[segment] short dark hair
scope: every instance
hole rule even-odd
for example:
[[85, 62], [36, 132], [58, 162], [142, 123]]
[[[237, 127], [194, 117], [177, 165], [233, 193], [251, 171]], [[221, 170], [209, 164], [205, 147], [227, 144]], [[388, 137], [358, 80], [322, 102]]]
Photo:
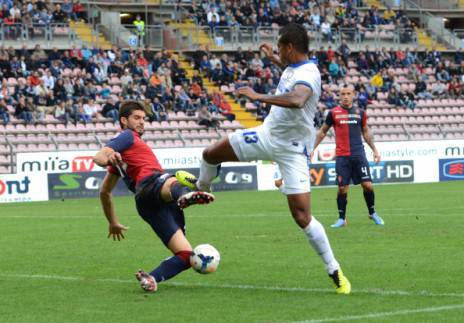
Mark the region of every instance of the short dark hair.
[[123, 117], [127, 118], [131, 115], [133, 111], [139, 110], [145, 112], [145, 109], [143, 104], [135, 100], [126, 100], [121, 103], [119, 110], [119, 121], [122, 128], [121, 118]]
[[280, 39], [279, 37], [279, 43], [286, 45], [291, 43], [296, 50], [301, 53], [306, 54], [309, 48], [309, 39], [307, 31], [302, 25], [295, 23], [289, 23], [279, 30]]

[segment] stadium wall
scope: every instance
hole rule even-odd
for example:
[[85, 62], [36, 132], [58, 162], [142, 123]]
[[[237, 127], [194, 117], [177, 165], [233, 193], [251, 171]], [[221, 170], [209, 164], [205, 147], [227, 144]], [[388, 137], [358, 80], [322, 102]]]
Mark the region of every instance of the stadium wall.
[[[63, 152], [17, 153], [17, 174], [0, 175], [0, 203], [32, 201], [42, 201], [53, 199], [96, 197], [102, 180], [105, 174], [105, 170], [95, 165], [92, 158], [97, 151], [69, 151]], [[410, 182], [418, 183], [454, 180], [464, 180], [464, 140], [445, 140], [437, 141], [379, 142], [377, 146], [382, 156], [382, 163], [373, 164], [370, 149], [366, 147], [371, 166], [371, 172], [375, 183], [387, 183]], [[220, 176], [213, 185], [213, 190], [265, 190], [274, 189], [274, 178], [275, 166], [264, 161], [254, 163], [224, 163]], [[155, 149], [154, 151], [163, 167], [169, 172], [174, 172], [178, 169], [186, 169], [197, 175], [203, 148], [182, 148], [180, 149]], [[321, 144], [316, 151], [311, 171], [311, 181], [313, 186], [335, 185], [335, 144]], [[129, 195], [122, 183], [115, 189], [115, 195]]]

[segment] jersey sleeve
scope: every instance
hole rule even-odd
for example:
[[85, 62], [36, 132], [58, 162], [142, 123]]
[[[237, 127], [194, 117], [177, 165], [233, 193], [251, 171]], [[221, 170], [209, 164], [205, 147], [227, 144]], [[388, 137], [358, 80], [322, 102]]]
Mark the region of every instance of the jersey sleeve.
[[367, 125], [367, 115], [366, 111], [361, 111], [361, 124], [362, 128], [366, 127]]
[[319, 70], [312, 63], [307, 67], [302, 67], [295, 70], [295, 82], [293, 86], [299, 85], [303, 85], [308, 87], [312, 89], [315, 94], [320, 95], [321, 91], [321, 78]]
[[132, 132], [132, 130], [128, 129], [122, 132], [107, 143], [106, 146], [111, 148], [115, 151], [120, 153], [126, 150], [131, 147], [134, 142], [134, 136]]
[[329, 112], [326, 117], [325, 122], [325, 124], [329, 126], [330, 127], [334, 125], [334, 119], [333, 121], [332, 111], [329, 111]]
[[110, 173], [114, 175], [120, 176], [120, 174], [116, 168], [113, 166], [111, 165], [107, 167], [108, 174], [109, 173]]

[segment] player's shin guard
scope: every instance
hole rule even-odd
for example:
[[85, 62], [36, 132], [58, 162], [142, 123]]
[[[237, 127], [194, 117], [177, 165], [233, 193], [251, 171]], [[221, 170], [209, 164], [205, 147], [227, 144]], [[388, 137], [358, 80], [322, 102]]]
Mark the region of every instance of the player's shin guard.
[[191, 267], [190, 262], [190, 257], [192, 253], [191, 251], [182, 251], [177, 253], [173, 256], [161, 262], [162, 263], [149, 274], [154, 277], [157, 282], [165, 281], [175, 276], [181, 272]]
[[337, 198], [337, 205], [340, 219], [346, 219], [346, 214], [347, 198], [347, 194], [338, 193]]
[[327, 272], [331, 275], [336, 269], [337, 271], [340, 267], [334, 256], [327, 236], [323, 226], [316, 218], [312, 217], [312, 219], [308, 226], [303, 229], [310, 243], [313, 248], [321, 257], [326, 266]]
[[171, 196], [174, 201], [177, 201], [179, 198], [180, 197], [192, 191], [192, 190], [185, 186], [184, 186], [177, 182], [175, 182], [171, 185], [170, 190]]
[[368, 209], [369, 215], [373, 215], [375, 212], [374, 204], [375, 202], [375, 195], [373, 190], [366, 190], [363, 192], [365, 201]]
[[197, 183], [197, 187], [199, 190], [206, 191], [210, 191], [211, 182], [219, 175], [220, 168], [220, 164], [215, 165], [207, 163], [205, 160], [202, 160], [200, 167], [200, 172]]

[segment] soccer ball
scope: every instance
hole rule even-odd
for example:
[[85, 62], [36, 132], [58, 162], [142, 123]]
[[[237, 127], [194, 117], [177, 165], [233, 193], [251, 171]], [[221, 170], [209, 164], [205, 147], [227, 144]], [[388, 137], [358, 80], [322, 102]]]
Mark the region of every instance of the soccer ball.
[[193, 269], [199, 273], [204, 274], [212, 273], [216, 271], [220, 261], [220, 255], [216, 248], [211, 245], [207, 244], [201, 244], [194, 248], [193, 253], [190, 258], [190, 262]]

